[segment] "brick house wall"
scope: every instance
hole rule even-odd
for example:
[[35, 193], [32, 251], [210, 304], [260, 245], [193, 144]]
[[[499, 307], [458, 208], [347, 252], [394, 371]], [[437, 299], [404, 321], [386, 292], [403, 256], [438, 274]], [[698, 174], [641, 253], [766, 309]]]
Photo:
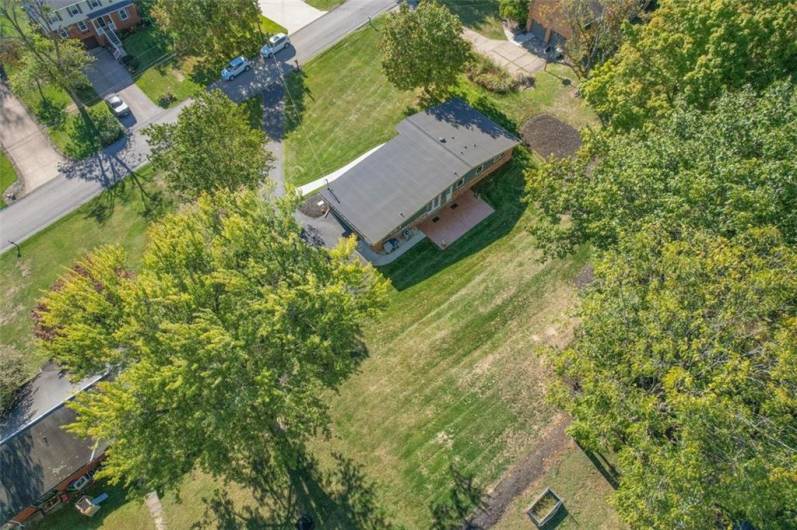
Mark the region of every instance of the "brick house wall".
[[533, 33], [543, 40], [546, 44], [550, 42], [555, 33], [566, 39], [572, 38], [572, 30], [567, 21], [562, 11], [560, 0], [531, 0], [529, 6], [529, 13], [526, 30]]
[[[69, 37], [81, 39], [88, 48], [92, 48], [98, 45], [103, 46], [107, 44], [105, 37], [97, 34], [94, 24], [91, 18], [87, 18], [84, 20], [75, 24], [71, 24], [65, 29]], [[134, 3], [123, 8], [127, 10], [128, 17], [122, 21], [118, 9], [103, 17], [109, 17], [113, 22], [117, 32], [129, 29], [135, 26], [141, 22], [141, 17]], [[81, 30], [81, 22], [85, 25], [86, 31]]]

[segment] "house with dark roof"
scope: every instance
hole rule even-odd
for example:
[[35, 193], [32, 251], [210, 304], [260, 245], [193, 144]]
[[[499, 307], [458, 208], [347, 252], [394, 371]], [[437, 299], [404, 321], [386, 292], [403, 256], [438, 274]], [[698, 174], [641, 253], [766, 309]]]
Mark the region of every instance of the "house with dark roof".
[[491, 213], [493, 209], [473, 194], [472, 187], [508, 162], [518, 141], [514, 136], [483, 114], [459, 99], [452, 99], [440, 105], [407, 117], [396, 127], [398, 134], [322, 189], [321, 195], [339, 220], [376, 253], [389, 253], [420, 230], [443, 250]]
[[[64, 427], [75, 421], [76, 413], [66, 405], [74, 394], [92, 387], [102, 376], [93, 377], [77, 383], [50, 380], [54, 377], [50, 373], [42, 386], [24, 389], [20, 402], [4, 416], [0, 426], [0, 522], [3, 528], [17, 528], [19, 524], [34, 521], [59, 508], [79, 495], [79, 490], [90, 482], [87, 476], [100, 464], [108, 444], [103, 441], [84, 439], [66, 431]], [[61, 396], [53, 402], [52, 394]]]
[[[68, 37], [80, 39], [87, 48], [102, 46], [108, 46], [117, 59], [126, 54], [117, 32], [130, 29], [141, 22], [137, 7], [133, 0], [26, 0], [23, 4], [30, 18], [35, 21], [39, 21], [41, 26], [48, 28], [66, 38]], [[42, 16], [47, 18], [46, 24], [41, 21]]]

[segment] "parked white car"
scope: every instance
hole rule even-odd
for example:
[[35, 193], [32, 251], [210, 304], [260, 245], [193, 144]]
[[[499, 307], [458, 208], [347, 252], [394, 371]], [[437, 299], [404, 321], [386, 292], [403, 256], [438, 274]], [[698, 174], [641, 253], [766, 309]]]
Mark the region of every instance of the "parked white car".
[[285, 48], [290, 42], [289, 37], [283, 33], [278, 33], [269, 38], [269, 42], [261, 48], [261, 55], [265, 58], [267, 58], [274, 55]]
[[221, 75], [222, 79], [229, 82], [242, 73], [251, 69], [251, 63], [242, 55], [231, 60], [226, 67], [222, 70]]
[[106, 103], [112, 112], [115, 116], [120, 117], [129, 115], [131, 111], [128, 106], [119, 96], [115, 94], [111, 94], [104, 99]]

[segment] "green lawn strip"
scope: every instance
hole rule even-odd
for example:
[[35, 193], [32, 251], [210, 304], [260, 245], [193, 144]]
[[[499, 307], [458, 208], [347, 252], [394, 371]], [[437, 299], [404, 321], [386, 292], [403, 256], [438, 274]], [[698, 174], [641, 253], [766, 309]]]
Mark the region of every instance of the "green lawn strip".
[[[125, 189], [119, 187], [105, 193], [21, 244], [22, 258], [17, 259], [15, 251], [7, 251], [0, 256], [0, 283], [4, 292], [0, 299], [0, 363], [3, 351], [16, 350], [24, 353], [32, 376], [45, 360], [34, 348], [30, 313], [42, 291], [50, 287], [64, 270], [87, 252], [100, 245], [112, 243], [122, 245], [130, 255], [135, 264], [144, 245], [147, 222], [141, 215], [144, 206], [131, 183], [125, 182]], [[103, 222], [99, 222], [91, 214], [99, 207], [108, 206], [112, 201], [114, 207], [111, 215]], [[145, 175], [149, 173], [146, 169], [138, 173]]]
[[260, 20], [260, 28], [263, 33], [267, 35], [272, 35], [278, 33], [288, 33], [287, 29], [276, 22], [266, 17], [261, 15]]
[[342, 4], [345, 0], [306, 0], [306, 3], [319, 10], [328, 11]]
[[18, 179], [13, 165], [4, 153], [0, 150], [0, 207], [7, 206], [2, 196], [8, 188]]
[[489, 38], [496, 39], [505, 40], [505, 35], [502, 29], [501, 19], [499, 15], [499, 0], [439, 0], [442, 4], [447, 6], [450, 10], [459, 16], [464, 25]]

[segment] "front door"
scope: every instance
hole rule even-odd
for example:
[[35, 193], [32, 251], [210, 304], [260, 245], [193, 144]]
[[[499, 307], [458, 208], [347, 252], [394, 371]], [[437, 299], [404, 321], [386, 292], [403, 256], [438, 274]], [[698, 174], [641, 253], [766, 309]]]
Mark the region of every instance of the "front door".
[[109, 26], [111, 29], [116, 29], [113, 19], [108, 15], [103, 15], [93, 20], [95, 27], [104, 29]]

